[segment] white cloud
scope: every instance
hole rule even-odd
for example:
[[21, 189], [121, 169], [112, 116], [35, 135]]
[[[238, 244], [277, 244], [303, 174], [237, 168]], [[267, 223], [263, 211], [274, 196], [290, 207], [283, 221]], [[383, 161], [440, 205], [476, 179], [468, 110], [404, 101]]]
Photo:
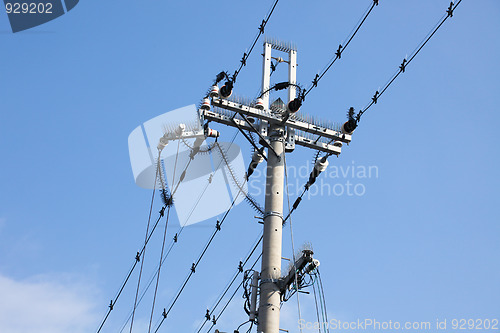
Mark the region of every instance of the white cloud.
[[70, 278], [65, 281], [52, 277], [37, 277], [26, 280], [18, 281], [0, 274], [0, 332], [19, 333], [65, 333], [70, 332], [74, 333], [95, 331], [95, 323], [99, 320], [96, 317], [93, 297], [97, 293], [89, 287]]

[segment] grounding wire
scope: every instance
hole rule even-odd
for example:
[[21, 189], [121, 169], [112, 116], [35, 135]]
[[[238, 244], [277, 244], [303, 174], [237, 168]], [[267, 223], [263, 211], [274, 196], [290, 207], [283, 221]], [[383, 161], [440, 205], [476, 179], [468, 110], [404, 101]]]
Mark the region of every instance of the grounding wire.
[[[295, 251], [294, 242], [292, 222], [291, 213], [291, 208], [289, 196], [289, 185], [288, 181], [287, 170], [286, 153], [283, 154], [284, 163], [285, 185], [286, 194], [287, 198], [288, 210], [288, 215], [290, 218], [290, 224], [289, 222], [290, 230], [291, 241], [292, 251], [292, 257], [293, 261], [294, 273], [295, 286], [298, 292], [299, 286], [297, 277], [298, 273], [296, 263]], [[299, 295], [297, 291], [297, 302], [299, 321], [300, 323], [302, 320], [300, 304]], [[283, 151], [285, 151], [285, 143], [283, 140]], [[302, 332], [302, 326], [299, 326], [300, 332]]]

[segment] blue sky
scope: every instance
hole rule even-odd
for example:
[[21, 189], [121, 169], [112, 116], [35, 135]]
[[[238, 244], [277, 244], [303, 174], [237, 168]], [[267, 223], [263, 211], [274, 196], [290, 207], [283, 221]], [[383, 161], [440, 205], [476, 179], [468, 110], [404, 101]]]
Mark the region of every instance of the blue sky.
[[[85, 1], [60, 18], [25, 32], [11, 34], [6, 13], [0, 14], [0, 37], [3, 47], [0, 65], [0, 185], [0, 332], [88, 332], [96, 329], [143, 241], [151, 192], [135, 186], [128, 155], [127, 138], [131, 131], [145, 121], [170, 110], [198, 102], [219, 70], [234, 71], [272, 2], [260, 1], [177, 2]], [[370, 177], [323, 175], [324, 188], [349, 181], [366, 189], [363, 195], [313, 195], [301, 204], [293, 217], [295, 247], [310, 242], [320, 262], [330, 319], [374, 318], [380, 321], [426, 321], [478, 318], [500, 319], [500, 259], [498, 123], [497, 100], [500, 83], [499, 2], [494, 0], [463, 1], [449, 20], [375, 106], [366, 113], [349, 146], [344, 146], [341, 156], [330, 160], [330, 171], [374, 167], [378, 172]], [[411, 53], [442, 15], [450, 2], [442, 0], [382, 0], [339, 61], [308, 97], [301, 111], [341, 123], [349, 106], [360, 109], [368, 103], [375, 90], [384, 85], [407, 54]], [[266, 29], [266, 34], [298, 45], [298, 81], [306, 86], [328, 61], [339, 44], [345, 39], [371, 1], [309, 1], [280, 1]], [[250, 207], [240, 203], [233, 212], [161, 331], [193, 332], [261, 230]], [[164, 268], [158, 296], [156, 319], [169, 302], [211, 233], [215, 222], [214, 218], [187, 229]], [[253, 97], [259, 89], [261, 72], [261, 40], [238, 79], [234, 93]], [[117, 332], [132, 304], [135, 274], [105, 327], [105, 332]], [[232, 331], [245, 320], [240, 294], [217, 326], [222, 331]], [[286, 159], [290, 168], [310, 167], [313, 153], [300, 147]], [[282, 327], [297, 332], [296, 298], [283, 305]], [[161, 251], [161, 232], [156, 233], [148, 250], [144, 273], [148, 276]], [[302, 317], [309, 322], [316, 319], [311, 297], [301, 296]], [[147, 325], [150, 303], [148, 298], [137, 316], [136, 331]], [[284, 257], [291, 257], [289, 228], [284, 229]], [[248, 163], [250, 147], [240, 135], [236, 139]], [[230, 141], [235, 130], [214, 125], [222, 134], [221, 140]], [[173, 218], [169, 236], [174, 234], [179, 223]], [[282, 66], [275, 75], [286, 76]], [[156, 200], [155, 211], [162, 205]]]

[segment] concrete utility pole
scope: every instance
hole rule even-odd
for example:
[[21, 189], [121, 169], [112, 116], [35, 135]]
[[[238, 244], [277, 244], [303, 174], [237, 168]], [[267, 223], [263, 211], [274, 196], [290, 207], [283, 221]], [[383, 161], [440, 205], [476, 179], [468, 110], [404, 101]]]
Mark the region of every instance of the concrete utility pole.
[[258, 332], [279, 332], [280, 304], [280, 291], [277, 283], [281, 275], [283, 207], [284, 165], [284, 127], [271, 125], [269, 131], [269, 137], [270, 143], [276, 154], [269, 152], [268, 156], [267, 171], [263, 241], [262, 250], [261, 280], [260, 289], [259, 325]]
[[[325, 125], [309, 121], [303, 116], [299, 116], [289, 107], [289, 103], [296, 98], [296, 81], [297, 51], [292, 45], [274, 41], [266, 40], [264, 44], [262, 88], [263, 94], [251, 106], [229, 100], [221, 94], [213, 93], [211, 103], [215, 108], [211, 111], [206, 103], [199, 113], [205, 120], [212, 121], [235, 127], [242, 131], [248, 131], [256, 133], [260, 138], [259, 143], [268, 148], [267, 159], [267, 171], [262, 254], [262, 263], [260, 275], [260, 299], [257, 314], [251, 314], [252, 321], [258, 318], [258, 332], [269, 333], [279, 333], [281, 298], [284, 289], [283, 279], [281, 275], [283, 207], [284, 173], [285, 152], [293, 152], [296, 144], [334, 155], [340, 155], [342, 143], [350, 143], [351, 135], [342, 129], [332, 128]], [[285, 106], [275, 105], [269, 105], [271, 66], [271, 60], [288, 63], [288, 82], [279, 88], [286, 87], [288, 91], [288, 100]], [[270, 57], [273, 49], [288, 54], [288, 59]], [[295, 270], [290, 276], [296, 274]], [[309, 262], [313, 259], [308, 257]]]

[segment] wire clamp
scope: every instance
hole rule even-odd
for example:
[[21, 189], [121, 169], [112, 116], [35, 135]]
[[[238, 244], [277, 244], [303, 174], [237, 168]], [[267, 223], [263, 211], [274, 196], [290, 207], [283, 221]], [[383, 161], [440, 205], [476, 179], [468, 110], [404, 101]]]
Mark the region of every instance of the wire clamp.
[[241, 60], [240, 60], [243, 66], [246, 66], [246, 60], [248, 56], [246, 52], [245, 51]]
[[313, 87], [317, 87], [319, 76], [319, 74], [316, 74], [316, 75], [312, 82], [313, 86]]
[[264, 219], [269, 216], [276, 216], [282, 219], [283, 221], [283, 214], [282, 214], [278, 212], [272, 211], [268, 211], [270, 212], [265, 212], [263, 217]]
[[267, 22], [264, 20], [262, 20], [262, 22], [258, 29], [259, 29], [260, 33], [263, 34], [264, 32], [265, 26]]
[[342, 50], [342, 46], [340, 43], [339, 46], [335, 54], [337, 55], [335, 56], [339, 59], [341, 58]]
[[403, 60], [403, 61], [399, 68], [400, 68], [400, 71], [404, 73], [406, 68], [406, 64], [407, 62], [406, 58], [404, 59]]
[[451, 3], [450, 1], [450, 5], [448, 9], [447, 10], [448, 17], [453, 17], [453, 10], [454, 12], [453, 4], [454, 6], [453, 0]]

